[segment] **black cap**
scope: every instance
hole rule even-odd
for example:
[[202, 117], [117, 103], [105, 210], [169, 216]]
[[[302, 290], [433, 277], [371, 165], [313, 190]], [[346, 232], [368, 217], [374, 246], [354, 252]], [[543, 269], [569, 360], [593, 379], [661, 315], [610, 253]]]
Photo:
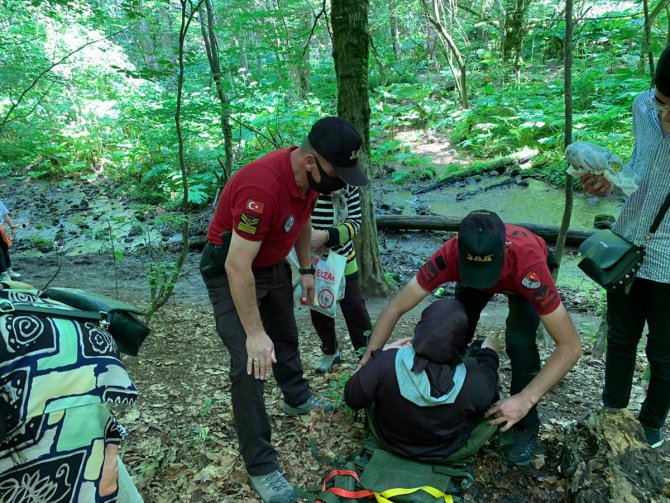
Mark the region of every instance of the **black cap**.
[[460, 362], [467, 346], [468, 328], [468, 319], [465, 309], [461, 303], [454, 299], [442, 299], [433, 303], [422, 312], [420, 321], [416, 324], [412, 346], [416, 354], [412, 370], [417, 373], [425, 369], [429, 361], [440, 364], [452, 364]]
[[505, 241], [506, 237], [505, 225], [497, 214], [486, 210], [476, 210], [467, 215], [460, 223], [458, 232], [459, 270], [461, 283], [465, 286], [478, 289], [486, 289], [494, 286], [498, 281], [503, 266]]
[[335, 117], [325, 117], [316, 122], [313, 126], [308, 136], [308, 140], [313, 149], [332, 165], [341, 179], [349, 185], [354, 186], [365, 185], [370, 181], [358, 166], [358, 158], [362, 144], [362, 139], [352, 124], [345, 120]]
[[655, 72], [654, 84], [657, 90], [665, 97], [670, 97], [670, 44], [664, 50], [658, 60]]

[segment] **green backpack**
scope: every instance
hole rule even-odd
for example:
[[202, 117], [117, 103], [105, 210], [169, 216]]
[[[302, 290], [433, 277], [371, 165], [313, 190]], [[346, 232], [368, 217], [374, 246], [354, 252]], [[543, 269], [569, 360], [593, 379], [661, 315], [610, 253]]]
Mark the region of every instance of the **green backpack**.
[[383, 503], [449, 503], [462, 501], [462, 495], [474, 484], [474, 467], [476, 452], [495, 432], [496, 428], [483, 421], [473, 431], [467, 443], [459, 450], [440, 463], [432, 464], [416, 461], [393, 453], [387, 450], [373, 433], [361, 448], [348, 458], [341, 468], [333, 470], [328, 474], [320, 487], [308, 488], [299, 496], [315, 503], [352, 503], [366, 501], [375, 501]]

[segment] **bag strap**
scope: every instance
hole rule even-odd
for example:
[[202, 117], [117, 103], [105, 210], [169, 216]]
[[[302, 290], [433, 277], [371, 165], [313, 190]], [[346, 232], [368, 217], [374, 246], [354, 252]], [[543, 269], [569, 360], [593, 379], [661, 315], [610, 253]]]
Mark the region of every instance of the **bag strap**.
[[[649, 230], [649, 234], [652, 235], [655, 233], [664, 217], [670, 206], [670, 193], [668, 193], [663, 204], [655, 218]], [[648, 237], [651, 239], [651, 236]]]
[[87, 311], [72, 309], [67, 309], [19, 304], [18, 305], [3, 299], [0, 303], [0, 314], [20, 313], [33, 314], [43, 314], [66, 319], [85, 319], [99, 321], [103, 319], [102, 313], [93, 311]]
[[422, 487], [410, 488], [395, 488], [386, 490], [380, 493], [375, 492], [376, 501], [379, 503], [393, 503], [390, 498], [397, 496], [409, 494], [422, 490], [436, 498], [443, 499], [445, 503], [454, 503], [453, 497], [431, 486], [420, 486]]
[[[322, 494], [327, 492], [343, 498], [355, 499], [370, 498], [375, 496], [374, 492], [366, 489], [358, 490], [350, 490], [337, 487], [327, 487], [327, 483], [336, 476], [350, 476], [357, 482], [360, 484], [360, 480], [358, 475], [354, 470], [344, 469], [334, 469], [325, 478], [321, 488]], [[321, 494], [316, 500], [316, 503], [320, 501]]]

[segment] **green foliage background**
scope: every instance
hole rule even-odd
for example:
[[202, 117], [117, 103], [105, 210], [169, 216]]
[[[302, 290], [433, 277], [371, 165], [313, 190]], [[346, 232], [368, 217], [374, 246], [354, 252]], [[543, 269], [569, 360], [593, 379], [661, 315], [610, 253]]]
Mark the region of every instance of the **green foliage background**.
[[[125, 191], [152, 205], [179, 205], [181, 189], [174, 121], [177, 35], [179, 26], [178, 2], [161, 0], [110, 2], [33, 1], [5, 0], [0, 9], [0, 174], [28, 177], [107, 178], [118, 180]], [[460, 11], [461, 25], [453, 30], [467, 60], [470, 109], [461, 109], [443, 53], [430, 47], [436, 43], [419, 1], [409, 1], [393, 11], [385, 1], [372, 0], [370, 18], [373, 47], [370, 66], [372, 169], [395, 168], [395, 180], [402, 184], [417, 175], [428, 179], [437, 174], [396, 135], [402, 130], [436, 131], [449, 137], [456, 148], [479, 160], [503, 155], [528, 147], [540, 150], [538, 174], [560, 185], [563, 179], [563, 127], [562, 4], [555, 2], [532, 3], [523, 48], [523, 61], [518, 78], [500, 56], [500, 34], [484, 19], [492, 7], [484, 0], [469, 8], [484, 15], [479, 17]], [[336, 114], [336, 85], [331, 53], [328, 15], [320, 15], [321, 1], [289, 0], [282, 2], [216, 0], [217, 34], [227, 96], [231, 98], [236, 168], [270, 149], [300, 142], [311, 123], [324, 114]], [[635, 94], [650, 87], [648, 72], [640, 55], [643, 27], [640, 4], [623, 11], [620, 3], [596, 2], [578, 25], [575, 47], [574, 84], [574, 140], [592, 141], [611, 149], [627, 160], [631, 154], [630, 107]], [[197, 207], [211, 199], [222, 182], [218, 160], [223, 158], [220, 113], [196, 15], [186, 46], [186, 74], [182, 124], [185, 128], [187, 166], [190, 170], [190, 202]], [[667, 20], [661, 15], [654, 30], [651, 50], [657, 55], [664, 46]], [[394, 14], [399, 26], [399, 59], [394, 53], [389, 25]], [[300, 72], [307, 76], [308, 85], [300, 85]], [[63, 62], [49, 68], [71, 52]]]

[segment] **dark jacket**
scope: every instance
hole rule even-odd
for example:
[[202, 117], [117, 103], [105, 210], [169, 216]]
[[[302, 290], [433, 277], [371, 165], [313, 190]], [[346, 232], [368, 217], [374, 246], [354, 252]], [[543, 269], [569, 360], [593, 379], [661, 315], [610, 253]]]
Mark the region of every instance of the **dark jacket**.
[[373, 423], [378, 436], [392, 450], [398, 454], [428, 462], [442, 460], [457, 450], [465, 444], [475, 424], [481, 420], [486, 409], [498, 399], [498, 354], [489, 348], [480, 350], [475, 358], [465, 358], [461, 367], [444, 365], [454, 373], [454, 387], [444, 395], [436, 397], [431, 394], [430, 377], [425, 370], [417, 375], [410, 371], [414, 350], [410, 347], [398, 349], [380, 350], [373, 353], [370, 360], [350, 378], [345, 387], [344, 395], [347, 405], [356, 410], [374, 405]]

